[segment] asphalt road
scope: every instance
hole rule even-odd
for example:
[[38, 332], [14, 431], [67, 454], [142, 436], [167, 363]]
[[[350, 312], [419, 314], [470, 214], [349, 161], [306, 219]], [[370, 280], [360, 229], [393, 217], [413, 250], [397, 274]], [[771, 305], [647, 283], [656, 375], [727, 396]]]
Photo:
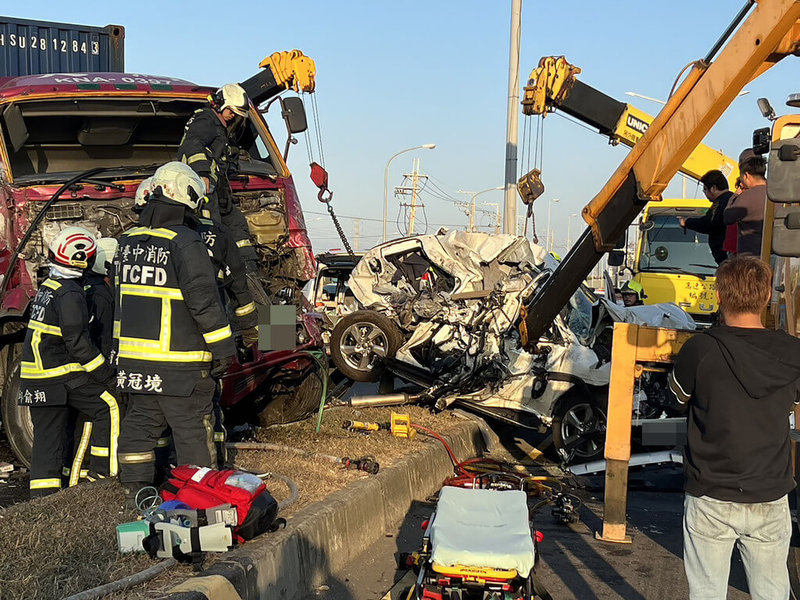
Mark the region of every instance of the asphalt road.
[[[589, 488], [579, 491], [585, 503], [581, 508], [581, 521], [571, 525], [559, 524], [552, 518], [548, 507], [541, 509], [535, 519], [535, 527], [545, 535], [539, 547], [540, 560], [537, 570], [549, 592], [557, 599], [584, 599], [662, 600], [689, 597], [681, 556], [682, 477], [679, 467], [658, 467], [632, 472], [628, 509], [629, 532], [633, 539], [630, 545], [607, 544], [596, 540], [593, 533], [602, 528], [602, 490], [592, 486], [602, 484], [602, 477], [588, 479]], [[405, 573], [396, 569], [395, 557], [398, 552], [408, 552], [418, 549], [422, 534], [419, 524], [433, 512], [433, 503], [422, 502], [414, 504], [399, 527], [367, 548], [342, 572], [329, 580], [307, 600], [380, 600]], [[734, 600], [749, 598], [741, 560], [736, 552], [733, 557], [728, 598]]]

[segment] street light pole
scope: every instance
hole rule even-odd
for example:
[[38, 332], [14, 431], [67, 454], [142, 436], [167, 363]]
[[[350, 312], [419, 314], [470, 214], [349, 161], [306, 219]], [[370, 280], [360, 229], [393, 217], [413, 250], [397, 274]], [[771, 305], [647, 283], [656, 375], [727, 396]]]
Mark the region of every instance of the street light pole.
[[476, 232], [477, 228], [475, 224], [476, 208], [476, 199], [479, 195], [490, 191], [497, 190], [502, 190], [506, 188], [503, 186], [498, 186], [489, 188], [479, 191], [472, 195], [470, 205], [470, 213], [469, 217], [470, 221], [470, 232]]
[[552, 251], [553, 247], [552, 240], [551, 219], [551, 215], [552, 203], [558, 203], [560, 199], [556, 198], [551, 198], [548, 203], [548, 214], [547, 235], [547, 239], [548, 251]]
[[388, 171], [391, 161], [398, 156], [404, 153], [419, 149], [431, 149], [435, 148], [436, 144], [424, 144], [402, 150], [390, 157], [386, 164], [385, 170], [384, 185], [383, 212], [383, 217], [382, 221], [383, 225], [383, 242], [387, 242], [387, 224], [388, 202]]
[[574, 213], [569, 215], [568, 220], [568, 225], [567, 248], [567, 252], [569, 252], [571, 248], [571, 222], [573, 217], [578, 217], [578, 214]]

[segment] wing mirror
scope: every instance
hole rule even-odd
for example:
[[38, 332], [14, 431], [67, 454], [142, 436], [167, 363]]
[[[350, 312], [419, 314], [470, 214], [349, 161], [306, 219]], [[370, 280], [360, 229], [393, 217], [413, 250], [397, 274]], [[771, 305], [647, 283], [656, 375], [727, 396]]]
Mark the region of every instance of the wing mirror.
[[304, 105], [301, 98], [294, 96], [281, 99], [281, 114], [286, 124], [287, 129], [290, 134], [301, 133], [307, 130], [308, 126]]
[[668, 249], [663, 246], [659, 246], [654, 250], [654, 255], [656, 259], [663, 262], [668, 258], [669, 254]]
[[623, 265], [625, 261], [625, 252], [621, 250], [613, 250], [609, 252], [607, 260], [608, 265], [614, 267], [618, 267]]

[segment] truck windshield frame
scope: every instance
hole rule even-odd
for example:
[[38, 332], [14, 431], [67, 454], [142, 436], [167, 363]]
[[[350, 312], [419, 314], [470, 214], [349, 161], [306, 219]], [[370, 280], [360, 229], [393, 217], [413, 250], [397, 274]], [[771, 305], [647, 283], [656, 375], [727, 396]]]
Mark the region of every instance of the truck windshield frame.
[[[714, 276], [716, 268], [716, 263], [709, 248], [707, 235], [681, 227], [675, 215], [667, 214], [655, 214], [648, 217], [655, 225], [643, 234], [638, 259], [638, 272], [653, 272], [693, 274], [705, 277]], [[665, 251], [666, 255], [662, 260], [659, 256], [664, 256]]]
[[[11, 102], [20, 109], [27, 136], [23, 144], [15, 153], [5, 119], [0, 119], [4, 155], [8, 160], [4, 167], [7, 179], [21, 185], [59, 180], [64, 175], [85, 170], [87, 165], [111, 167], [136, 168], [162, 164], [175, 159], [186, 123], [194, 111], [206, 104], [205, 98], [168, 96], [164, 97], [118, 97], [81, 95], [77, 96], [13, 101], [0, 104], [0, 115]], [[274, 144], [263, 138], [262, 129], [248, 119], [234, 138], [244, 151], [239, 157], [244, 166], [241, 172], [275, 178], [282, 170], [280, 158], [275, 155]]]

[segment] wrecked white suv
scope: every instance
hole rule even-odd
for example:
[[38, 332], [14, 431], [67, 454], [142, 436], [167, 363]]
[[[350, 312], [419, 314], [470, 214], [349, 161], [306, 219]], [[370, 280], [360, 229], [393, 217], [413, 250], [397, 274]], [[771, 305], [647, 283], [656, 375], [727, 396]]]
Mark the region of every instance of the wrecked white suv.
[[[597, 459], [603, 451], [613, 322], [620, 321], [679, 329], [695, 329], [694, 320], [674, 303], [627, 308], [595, 295], [585, 286], [577, 291], [539, 342], [536, 354], [522, 350], [520, 329], [526, 304], [557, 263], [544, 249], [521, 237], [454, 231], [391, 241], [369, 250], [354, 268], [348, 284], [361, 308], [343, 317], [332, 330], [330, 352], [339, 371], [356, 381], [376, 381], [384, 371], [425, 389], [416, 399], [435, 403], [439, 409], [456, 403], [476, 412], [521, 425], [543, 424], [553, 427], [554, 446], [565, 461]], [[635, 399], [635, 411], [640, 418], [653, 418], [670, 413], [663, 373], [647, 373], [641, 380]]]

